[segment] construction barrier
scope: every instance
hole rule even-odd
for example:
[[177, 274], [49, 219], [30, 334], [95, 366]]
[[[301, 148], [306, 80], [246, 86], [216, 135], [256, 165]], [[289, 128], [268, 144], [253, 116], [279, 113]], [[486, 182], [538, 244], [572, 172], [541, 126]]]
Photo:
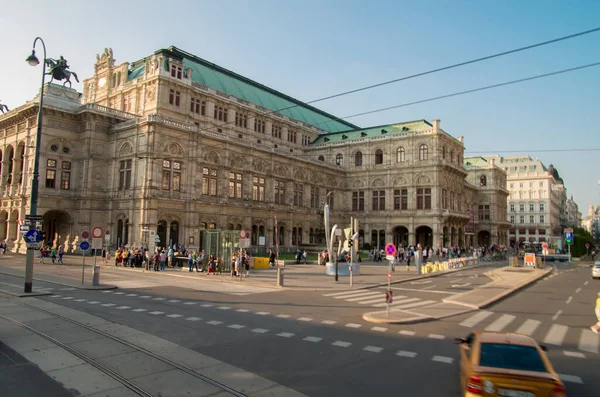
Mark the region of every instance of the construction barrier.
[[472, 266], [479, 264], [479, 258], [475, 257], [467, 257], [465, 258], [459, 258], [449, 259], [448, 261], [440, 262], [439, 261], [427, 263], [422, 266], [422, 273], [431, 273], [453, 269]]
[[269, 259], [267, 258], [255, 257], [254, 260], [254, 268], [257, 269], [265, 269], [269, 268]]

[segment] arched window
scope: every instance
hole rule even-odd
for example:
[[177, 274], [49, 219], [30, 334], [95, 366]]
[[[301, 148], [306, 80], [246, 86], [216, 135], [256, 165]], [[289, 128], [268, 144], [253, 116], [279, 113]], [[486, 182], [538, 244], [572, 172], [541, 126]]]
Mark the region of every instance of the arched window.
[[361, 153], [360, 151], [355, 154], [355, 166], [357, 167], [362, 166], [362, 151]]
[[397, 150], [397, 162], [404, 162], [405, 160], [405, 151], [404, 147], [399, 147]]
[[450, 150], [450, 162], [454, 162], [454, 154], [453, 150]]
[[446, 158], [446, 148], [444, 145], [442, 148], [442, 159], [445, 160]]
[[343, 155], [340, 153], [336, 155], [336, 165], [342, 167], [343, 167]]
[[419, 147], [419, 160], [422, 161], [423, 161], [428, 159], [428, 148], [426, 144], [421, 144]]
[[323, 155], [320, 155], [318, 158], [319, 161], [324, 161], [325, 160]]
[[487, 179], [485, 175], [481, 175], [480, 178], [480, 186], [486, 186], [487, 184]]
[[382, 164], [383, 162], [383, 154], [382, 150], [378, 149], [377, 149], [375, 153], [375, 164]]

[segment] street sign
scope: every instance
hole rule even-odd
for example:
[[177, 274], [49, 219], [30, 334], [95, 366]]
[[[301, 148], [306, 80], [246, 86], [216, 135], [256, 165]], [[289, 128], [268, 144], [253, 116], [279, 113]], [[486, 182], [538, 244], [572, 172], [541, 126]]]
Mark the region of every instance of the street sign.
[[35, 243], [40, 242], [41, 238], [41, 233], [37, 230], [33, 229], [35, 230], [30, 230], [26, 233], [24, 238], [26, 241], [26, 243]]
[[588, 243], [585, 244], [587, 250], [588, 249], [590, 248], [590, 244]]
[[397, 251], [395, 245], [392, 243], [388, 243], [385, 248], [385, 251], [387, 255], [393, 256], [395, 255]]
[[249, 248], [250, 246], [250, 239], [246, 238], [240, 238], [239, 243], [240, 248]]
[[246, 232], [244, 228], [240, 229], [239, 235], [241, 239], [245, 238], [246, 236]]
[[42, 243], [40, 242], [26, 242], [26, 248], [31, 249], [40, 249]]
[[106, 236], [110, 235], [110, 231], [108, 230], [106, 230], [105, 233], [105, 235], [108, 235]]
[[84, 241], [80, 243], [80, 248], [81, 250], [85, 250], [89, 249], [90, 244], [86, 241]]
[[386, 291], [386, 303], [389, 304], [393, 303], [393, 291], [389, 290], [390, 291]]
[[[564, 235], [566, 243], [569, 244], [573, 243], [574, 238], [573, 236], [573, 232], [571, 228], [570, 230], [572, 231], [565, 231]], [[569, 229], [564, 229], [567, 230]]]
[[89, 233], [87, 230], [85, 230], [81, 233], [81, 237], [84, 239], [88, 239], [90, 234]]
[[525, 266], [531, 266], [535, 267], [535, 254], [531, 253], [530, 255], [529, 253], [525, 255], [524, 262]]
[[94, 238], [98, 238], [102, 237], [103, 232], [102, 228], [98, 227], [94, 227], [92, 231], [92, 235]]
[[41, 221], [43, 220], [43, 216], [41, 215], [25, 215], [25, 219], [30, 220]]
[[94, 249], [102, 249], [102, 238], [93, 238], [92, 241], [91, 248]]
[[548, 243], [543, 243], [542, 246], [543, 249], [548, 249], [549, 247]]
[[248, 239], [250, 238], [250, 232], [246, 232], [245, 234], [245, 238]]
[[394, 261], [395, 260], [395, 256], [391, 255], [386, 255], [386, 260], [390, 261]]

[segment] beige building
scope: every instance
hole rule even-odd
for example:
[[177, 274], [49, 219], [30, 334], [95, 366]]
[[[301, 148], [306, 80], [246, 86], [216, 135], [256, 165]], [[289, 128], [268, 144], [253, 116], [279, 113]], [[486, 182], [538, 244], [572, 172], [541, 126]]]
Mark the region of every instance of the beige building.
[[[171, 46], [133, 63], [116, 64], [110, 49], [97, 56], [94, 75], [83, 82], [83, 94], [54, 84], [45, 86], [43, 132], [40, 148], [40, 180], [38, 214], [43, 215], [42, 228], [51, 244], [65, 244], [67, 251], [76, 251], [82, 231], [101, 226], [109, 246], [153, 244], [212, 247], [234, 242], [206, 239], [212, 231], [245, 229], [250, 232], [251, 249], [260, 250], [274, 246], [276, 237], [283, 250], [312, 245], [320, 248], [324, 239], [322, 211], [326, 199], [332, 208], [332, 223], [349, 224], [350, 216], [359, 218], [361, 241], [380, 247], [389, 242], [406, 245], [442, 246], [478, 244], [466, 229], [479, 203], [496, 203], [503, 191], [468, 183], [463, 161], [464, 143], [441, 129], [439, 119], [430, 123], [424, 120], [367, 128], [361, 128], [263, 85]], [[2, 164], [2, 197], [0, 213], [0, 238], [6, 238], [12, 250], [24, 250], [17, 231], [29, 208], [38, 97], [0, 117]], [[475, 216], [473, 231], [489, 231], [489, 238], [478, 242], [505, 244], [501, 224], [482, 222]], [[493, 171], [488, 178], [494, 181], [499, 177]]]

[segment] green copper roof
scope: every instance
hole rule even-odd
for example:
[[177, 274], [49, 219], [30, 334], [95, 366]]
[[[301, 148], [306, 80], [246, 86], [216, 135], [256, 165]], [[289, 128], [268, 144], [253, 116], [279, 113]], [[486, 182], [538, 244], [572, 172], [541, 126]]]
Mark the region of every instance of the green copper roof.
[[485, 158], [481, 157], [468, 157], [463, 159], [463, 164], [465, 169], [470, 169], [484, 167], [488, 167], [489, 165], [488, 161]]
[[312, 144], [318, 144], [339, 142], [347, 140], [365, 138], [386, 135], [399, 134], [411, 132], [420, 131], [431, 129], [432, 125], [425, 120], [416, 120], [407, 122], [370, 127], [362, 129], [355, 129], [332, 133], [324, 134], [320, 135]]
[[142, 62], [142, 64], [136, 66], [131, 70], [129, 72], [127, 81], [131, 81], [142, 76], [145, 70], [145, 66]]
[[225, 93], [270, 110], [329, 132], [334, 132], [357, 128], [357, 126], [352, 124], [286, 95], [261, 84], [176, 48], [172, 46], [167, 49], [157, 51], [157, 53], [164, 52], [171, 56], [183, 60], [184, 66], [192, 69], [192, 81]]

